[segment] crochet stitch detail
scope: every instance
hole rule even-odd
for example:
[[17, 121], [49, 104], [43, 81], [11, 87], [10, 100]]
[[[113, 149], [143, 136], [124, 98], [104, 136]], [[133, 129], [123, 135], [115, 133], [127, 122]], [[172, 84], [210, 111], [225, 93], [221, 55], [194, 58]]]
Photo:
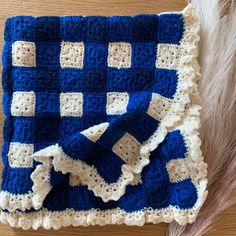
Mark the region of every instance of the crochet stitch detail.
[[21, 16], [8, 19], [5, 30], [5, 44], [3, 50], [3, 108], [7, 117], [4, 126], [3, 160], [4, 168], [0, 205], [2, 209], [0, 220], [15, 227], [21, 227], [25, 229], [42, 227], [58, 229], [63, 226], [118, 224], [139, 225], [147, 223], [170, 222], [174, 220], [183, 225], [194, 221], [206, 197], [206, 166], [201, 155], [199, 133], [200, 99], [198, 94], [199, 66], [197, 62], [199, 34], [199, 27], [193, 7], [190, 3], [181, 13], [165, 13], [158, 15], [119, 16], [109, 17], [94, 16], [38, 17], [27, 17]]

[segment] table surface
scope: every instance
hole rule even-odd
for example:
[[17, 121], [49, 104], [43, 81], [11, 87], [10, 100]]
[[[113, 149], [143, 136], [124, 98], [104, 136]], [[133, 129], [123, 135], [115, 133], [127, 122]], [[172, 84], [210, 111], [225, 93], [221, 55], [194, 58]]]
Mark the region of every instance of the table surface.
[[[175, 11], [182, 10], [186, 4], [185, 0], [122, 0], [64, 0], [43, 0], [39, 1], [27, 0], [0, 0], [1, 11], [0, 12], [0, 49], [2, 49], [3, 43], [3, 28], [5, 19], [10, 16], [15, 15], [97, 15], [131, 15], [141, 13], [157, 13], [165, 11]], [[133, 235], [137, 236], [145, 234], [145, 236], [150, 236], [165, 235], [166, 228], [166, 224], [163, 223], [155, 225], [148, 224], [143, 227], [119, 226], [105, 226], [101, 227], [97, 226], [75, 228], [71, 227], [62, 229], [58, 231], [47, 231], [43, 230], [33, 231], [25, 231], [18, 229], [13, 229], [5, 225], [0, 225], [0, 236], [21, 236], [19, 235], [29, 236], [33, 235], [40, 236], [58, 235], [59, 236], [65, 235], [72, 236], [77, 235], [86, 236], [101, 235], [105, 236], [112, 235], [116, 236], [121, 235], [129, 236]], [[220, 216], [214, 225], [214, 228], [205, 235], [207, 236], [217, 236], [221, 235], [226, 236], [231, 236], [236, 235], [236, 205], [226, 211], [223, 215]], [[0, 117], [0, 127], [2, 130], [3, 116], [1, 108]], [[2, 142], [2, 135], [0, 139], [0, 145]], [[0, 97], [2, 94], [2, 88], [0, 91]]]

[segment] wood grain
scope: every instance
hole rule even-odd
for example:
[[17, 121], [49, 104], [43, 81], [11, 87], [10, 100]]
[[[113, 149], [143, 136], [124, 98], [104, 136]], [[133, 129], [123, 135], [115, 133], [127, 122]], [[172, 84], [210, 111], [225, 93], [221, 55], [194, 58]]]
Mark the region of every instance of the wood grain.
[[[0, 0], [0, 49], [2, 49], [3, 43], [3, 34], [4, 22], [7, 17], [14, 15], [96, 15], [131, 15], [141, 13], [157, 13], [165, 11], [175, 11], [182, 10], [186, 4], [186, 0], [139, 0], [116, 0], [112, 1], [106, 0], [53, 0], [43, 0], [39, 1], [27, 0]], [[25, 231], [18, 229], [13, 229], [5, 225], [0, 225], [0, 236], [50, 236], [55, 235], [62, 236], [66, 235], [71, 236], [79, 235], [84, 236], [111, 236], [109, 235], [118, 236], [144, 236], [165, 235], [166, 225], [162, 223], [157, 225], [145, 225], [144, 227], [112, 226], [97, 227], [99, 226], [72, 228], [74, 227], [65, 228], [58, 231], [47, 231], [43, 230], [33, 231]], [[231, 236], [236, 235], [236, 206], [235, 206], [225, 212], [215, 224], [213, 229], [206, 234], [206, 236]], [[3, 118], [2, 110], [1, 108], [0, 117], [0, 128], [2, 129], [4, 116]], [[2, 144], [2, 135], [0, 139], [0, 144]], [[2, 96], [2, 88], [0, 91], [0, 96]]]

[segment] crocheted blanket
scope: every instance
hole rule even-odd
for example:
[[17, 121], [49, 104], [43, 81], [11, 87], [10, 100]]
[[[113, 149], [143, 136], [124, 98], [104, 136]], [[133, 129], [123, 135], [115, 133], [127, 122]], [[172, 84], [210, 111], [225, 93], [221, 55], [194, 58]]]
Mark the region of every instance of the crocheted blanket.
[[140, 225], [147, 223], [170, 222], [174, 220], [181, 224], [193, 223], [206, 197], [206, 167], [200, 149], [200, 140], [198, 136], [200, 103], [198, 91], [199, 69], [197, 61], [199, 36], [198, 35], [199, 26], [191, 4], [181, 12], [152, 15], [120, 16], [105, 17], [101, 16], [86, 16], [42, 17], [18, 16], [7, 19], [5, 26], [5, 44], [3, 50], [3, 107], [6, 117], [4, 127], [4, 140], [2, 156], [4, 167], [0, 197], [1, 214], [0, 218], [1, 222], [26, 229], [40, 227], [57, 229], [64, 226], [119, 224]]

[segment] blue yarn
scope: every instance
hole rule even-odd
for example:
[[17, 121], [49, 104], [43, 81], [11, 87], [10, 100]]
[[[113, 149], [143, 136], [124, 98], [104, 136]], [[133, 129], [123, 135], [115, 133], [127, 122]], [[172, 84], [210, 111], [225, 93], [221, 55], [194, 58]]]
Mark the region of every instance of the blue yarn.
[[[160, 94], [161, 95], [168, 98], [173, 98], [176, 91], [178, 79], [178, 76], [175, 70], [158, 69], [155, 73], [155, 81], [153, 85], [153, 91]], [[168, 83], [166, 83], [166, 80], [168, 80]]]
[[123, 69], [109, 68], [108, 70], [108, 74], [107, 89], [109, 92], [112, 91], [116, 90], [118, 92], [123, 92], [127, 89], [129, 89], [130, 83], [131, 77], [132, 79], [132, 74], [130, 70], [131, 69]]
[[12, 73], [11, 69], [6, 69], [4, 68], [2, 72], [2, 87], [4, 91], [8, 92], [12, 91], [12, 86], [13, 88], [12, 81]]
[[[2, 174], [2, 177], [5, 181], [5, 174], [7, 171], [6, 169], [5, 171], [5, 166], [9, 165], [8, 164], [8, 156], [10, 141], [9, 143], [7, 138], [6, 140], [4, 135], [4, 142], [2, 146], [2, 153], [1, 151], [2, 157], [2, 162], [4, 166], [4, 170]], [[6, 181], [5, 183], [6, 189], [8, 184]], [[4, 124], [5, 126], [5, 123]]]
[[12, 168], [5, 166], [3, 171], [2, 178], [6, 181], [2, 182], [2, 190], [9, 191], [10, 193], [19, 194], [25, 194], [29, 192], [32, 188], [33, 183], [30, 177], [33, 171], [33, 168]]
[[117, 155], [105, 148], [98, 147], [93, 150], [92, 151], [89, 156], [91, 160], [86, 160], [86, 162], [90, 165], [96, 166], [96, 168], [98, 172], [104, 179], [107, 183], [111, 183], [116, 182], [119, 178], [122, 172], [121, 171], [121, 167], [125, 162], [118, 157]]
[[59, 90], [59, 78], [58, 80], [59, 74], [57, 68], [53, 67], [43, 68], [45, 67], [40, 67], [37, 69], [36, 84], [36, 89], [34, 90], [41, 92], [55, 92]]
[[85, 39], [84, 37], [85, 42], [99, 43], [103, 42], [103, 43], [108, 41], [108, 18], [103, 16], [88, 16], [84, 18], [85, 22]]
[[[37, 117], [35, 121], [35, 142], [38, 143], [44, 143], [57, 141], [59, 137], [59, 132], [60, 122], [59, 118], [53, 117]], [[33, 129], [32, 132], [34, 132]]]
[[159, 26], [158, 41], [161, 43], [166, 43], [179, 44], [182, 38], [183, 33], [184, 29], [183, 17], [182, 14], [175, 14], [171, 13], [173, 14], [161, 14], [159, 17]]
[[70, 208], [80, 211], [83, 210], [88, 210], [92, 208], [96, 208], [95, 198], [91, 190], [90, 192], [85, 186], [78, 186], [80, 187], [70, 188], [69, 187], [68, 196], [68, 204]]
[[85, 114], [83, 117], [83, 129], [86, 129], [94, 125], [96, 125], [107, 121], [107, 116], [104, 114], [97, 113], [96, 115], [92, 113], [88, 112], [88, 114]]
[[79, 91], [90, 92], [93, 94], [93, 92], [102, 92], [106, 90], [107, 84], [107, 71], [105, 68], [101, 67], [96, 67], [98, 68], [88, 68], [84, 69], [84, 77], [82, 83], [82, 89]]
[[173, 184], [172, 183], [171, 192], [171, 205], [180, 207], [182, 209], [187, 209], [191, 207], [196, 203], [197, 199], [197, 192], [195, 187], [191, 180], [192, 179], [187, 179], [180, 182]]
[[153, 41], [153, 42], [157, 41], [157, 37], [158, 33], [157, 34], [158, 24], [158, 15], [150, 15], [142, 14], [144, 15], [140, 15], [134, 16], [134, 23], [133, 36], [133, 40], [138, 42], [149, 41], [147, 42]]
[[56, 117], [60, 115], [60, 107], [59, 94], [54, 92], [41, 92], [36, 94], [37, 97], [36, 102], [36, 116], [41, 117]]
[[13, 126], [12, 130], [12, 140], [13, 142], [28, 143], [30, 144], [34, 142], [34, 136], [35, 122], [34, 118], [30, 117], [13, 117], [13, 120], [11, 125]]
[[163, 159], [167, 162], [173, 159], [185, 158], [187, 151], [183, 137], [180, 132], [180, 131], [176, 130], [178, 131], [173, 131], [167, 134], [167, 135], [164, 141], [160, 144], [158, 149], [157, 149], [151, 154], [158, 158], [162, 158]]
[[85, 67], [106, 67], [107, 65], [107, 61], [108, 49], [106, 45], [105, 44], [101, 44], [89, 43], [85, 45]]
[[12, 40], [12, 31], [11, 33], [12, 25], [11, 27], [12, 18], [7, 18], [9, 19], [6, 19], [4, 27], [4, 41], [7, 42]]
[[9, 42], [5, 42], [5, 43], [2, 50], [2, 65], [4, 70], [7, 69], [11, 69], [12, 67], [12, 60], [11, 47], [11, 43]]
[[60, 18], [61, 34], [62, 40], [66, 41], [75, 42], [83, 41], [84, 40], [84, 36], [85, 22], [84, 17], [80, 16], [66, 16]]
[[47, 67], [51, 66], [54, 67], [58, 67], [59, 65], [60, 46], [58, 43], [51, 43], [53, 42], [48, 43], [42, 42], [44, 43], [37, 43], [36, 46], [36, 54], [37, 66]]
[[82, 118], [74, 117], [62, 117], [60, 121], [60, 128], [59, 133], [60, 139], [62, 139], [68, 136], [72, 135], [79, 130], [83, 130], [83, 122]]
[[132, 67], [135, 68], [150, 68], [153, 70], [154, 67], [155, 69], [156, 55], [156, 44], [154, 43], [133, 43], [132, 46], [132, 55], [134, 59], [132, 61]]
[[76, 133], [61, 141], [60, 145], [63, 148], [64, 152], [72, 158], [77, 159], [79, 159], [83, 161], [88, 157], [88, 153], [94, 145], [94, 144], [83, 135], [77, 132], [78, 133]]
[[[133, 16], [114, 16], [110, 17], [94, 16], [37, 17], [23, 16], [12, 17], [6, 20], [4, 38], [2, 83], [4, 91], [3, 100], [3, 109], [6, 116], [3, 129], [4, 141], [2, 149], [2, 160], [4, 165], [2, 189], [13, 194], [25, 194], [32, 190], [33, 183], [30, 176], [39, 162], [34, 161], [33, 168], [10, 168], [8, 161], [9, 146], [11, 142], [33, 144], [35, 152], [54, 144], [58, 143], [68, 157], [74, 160], [80, 160], [90, 166], [95, 168], [104, 181], [109, 184], [117, 182], [122, 174], [122, 167], [126, 162], [114, 152], [112, 148], [127, 132], [131, 135], [141, 144], [147, 140], [159, 127], [161, 122], [155, 119], [147, 113], [152, 97], [152, 93], [157, 93], [167, 99], [173, 99], [178, 85], [178, 75], [177, 70], [156, 68], [157, 47], [159, 43], [168, 44], [180, 44], [183, 35], [184, 27], [182, 14], [142, 15]], [[188, 152], [183, 135], [178, 129], [168, 132], [163, 142], [154, 150], [150, 154], [150, 163], [144, 167], [141, 176], [142, 181], [133, 186], [129, 185], [126, 189], [125, 193], [119, 200], [104, 202], [84, 185], [78, 186], [69, 185], [69, 176], [55, 171], [52, 167], [50, 182], [52, 187], [42, 206], [51, 211], [62, 211], [66, 209], [73, 209], [77, 211], [84, 211], [92, 209], [106, 210], [120, 208], [127, 212], [134, 212], [147, 208], [160, 209], [172, 206], [182, 209], [192, 208], [198, 199], [196, 189], [190, 178], [174, 183], [170, 181], [166, 166], [170, 160], [186, 158]], [[83, 68], [60, 68], [60, 46], [62, 42], [84, 42], [84, 49]], [[24, 41], [35, 42], [36, 50], [36, 67], [12, 66], [12, 44], [16, 41]], [[131, 68], [120, 68], [108, 67], [108, 46], [109, 42], [126, 42], [131, 44]], [[13, 92], [35, 92], [35, 117], [19, 116], [12, 116], [11, 111]], [[60, 93], [82, 93], [83, 97], [82, 113], [81, 117], [66, 116], [62, 117], [60, 111]], [[123, 115], [107, 114], [107, 92], [125, 93], [128, 97], [126, 110]], [[80, 132], [103, 122], [108, 122], [109, 126], [96, 142], [91, 141]], [[36, 211], [31, 209], [26, 212]]]
[[41, 42], [57, 42], [61, 41], [60, 30], [60, 17], [52, 16], [41, 16], [43, 17], [38, 17], [34, 20], [36, 20], [35, 26], [36, 24], [36, 41]]
[[133, 18], [130, 16], [111, 16], [113, 17], [109, 17], [109, 41], [112, 42], [120, 42], [118, 41], [131, 42], [132, 40], [132, 24]]
[[152, 88], [154, 81], [154, 71], [151, 69], [134, 69], [132, 72], [132, 74], [130, 80], [129, 87], [128, 91], [133, 92], [146, 91], [150, 91]]
[[126, 194], [121, 197], [119, 201], [118, 205], [122, 210], [123, 208], [126, 212], [130, 212], [142, 210], [143, 208], [147, 207], [145, 196], [145, 193], [141, 185], [137, 185], [135, 186], [128, 186], [126, 190]]
[[40, 83], [40, 78], [41, 77], [37, 78], [37, 70], [33, 69], [33, 68], [15, 67], [14, 67], [12, 71], [13, 91], [28, 91], [35, 90], [36, 88], [36, 83]]
[[[82, 91], [83, 85], [84, 76], [83, 75], [83, 70], [71, 68], [60, 69], [59, 82], [59, 86], [62, 92], [75, 92]], [[53, 81], [56, 81], [56, 77], [55, 80]]]
[[157, 128], [159, 126], [159, 122], [153, 118], [144, 113], [142, 114], [138, 114], [135, 118], [135, 122], [133, 122], [127, 127], [127, 131], [133, 136], [141, 143], [148, 139], [154, 132]]
[[5, 142], [10, 142], [12, 137], [13, 129], [12, 121], [12, 117], [6, 117], [5, 121], [4, 119], [3, 132], [3, 137]]
[[148, 92], [145, 91], [141, 92], [137, 92], [129, 93], [129, 102], [127, 107], [127, 111], [137, 110], [144, 111], [142, 110], [147, 110], [151, 99], [151, 92], [147, 91]]
[[[35, 23], [36, 21], [34, 17], [30, 16], [19, 16], [11, 19], [11, 25], [12, 33], [11, 33], [13, 42], [14, 41], [22, 41], [20, 40], [29, 41], [35, 41]], [[7, 23], [6, 25], [8, 25]]]
[[3, 113], [4, 111], [5, 116], [10, 117], [11, 115], [11, 110], [10, 112], [11, 107], [12, 95], [11, 96], [10, 92], [4, 92], [2, 99], [3, 109]]

